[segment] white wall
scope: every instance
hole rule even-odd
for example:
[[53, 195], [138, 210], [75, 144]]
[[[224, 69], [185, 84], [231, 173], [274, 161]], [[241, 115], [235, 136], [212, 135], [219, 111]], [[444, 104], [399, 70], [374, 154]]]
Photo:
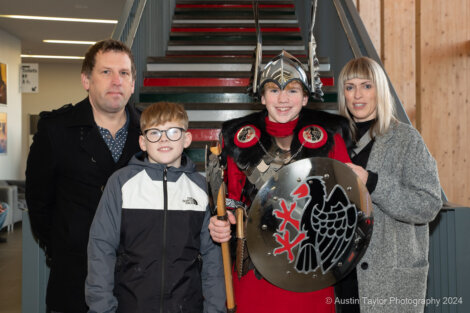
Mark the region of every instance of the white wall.
[[[39, 63], [39, 93], [22, 93], [23, 105], [23, 112], [22, 119], [23, 129], [23, 142], [22, 169], [24, 174], [26, 166], [27, 155], [29, 151], [30, 137], [30, 115], [36, 115], [43, 111], [48, 111], [59, 108], [65, 104], [72, 103], [74, 104], [82, 100], [87, 96], [87, 92], [83, 88], [80, 81], [81, 61], [71, 61], [74, 63]], [[32, 63], [26, 59], [23, 59], [23, 63]]]
[[22, 98], [19, 89], [19, 72], [21, 60], [21, 43], [19, 39], [0, 29], [0, 62], [7, 65], [7, 105], [0, 104], [0, 112], [7, 112], [7, 134], [8, 138], [7, 145], [7, 154], [0, 154], [0, 179], [16, 180], [24, 178], [24, 171], [21, 164], [22, 156], [22, 124], [21, 120], [22, 108]]

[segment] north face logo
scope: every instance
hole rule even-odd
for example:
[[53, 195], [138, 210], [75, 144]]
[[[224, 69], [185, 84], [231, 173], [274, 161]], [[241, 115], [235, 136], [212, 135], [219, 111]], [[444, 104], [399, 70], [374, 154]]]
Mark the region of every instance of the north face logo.
[[187, 197], [187, 199], [183, 200], [184, 203], [190, 205], [198, 205], [197, 201], [195, 199], [191, 197]]

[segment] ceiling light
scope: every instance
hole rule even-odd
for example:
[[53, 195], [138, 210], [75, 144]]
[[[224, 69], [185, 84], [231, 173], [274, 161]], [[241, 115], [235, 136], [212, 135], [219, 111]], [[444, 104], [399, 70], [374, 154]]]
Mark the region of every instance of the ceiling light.
[[79, 44], [88, 45], [92, 45], [96, 43], [95, 41], [81, 41], [63, 40], [43, 40], [43, 42], [50, 43], [70, 44]]
[[55, 21], [76, 22], [95, 23], [116, 24], [117, 24], [117, 20], [95, 19], [72, 18], [55, 17], [37, 16], [15, 15], [0, 15], [0, 17], [8, 18], [23, 19], [40, 20]]
[[68, 56], [50, 55], [26, 55], [22, 54], [21, 57], [24, 58], [44, 58], [61, 59], [84, 59], [84, 57], [82, 56]]

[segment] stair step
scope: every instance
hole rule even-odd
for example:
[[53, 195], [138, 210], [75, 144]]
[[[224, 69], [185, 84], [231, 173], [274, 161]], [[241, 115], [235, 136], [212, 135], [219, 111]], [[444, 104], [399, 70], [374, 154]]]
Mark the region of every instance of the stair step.
[[[253, 2], [253, 0], [176, 0], [176, 5], [193, 4], [210, 4], [229, 5], [246, 4], [251, 5]], [[260, 4], [266, 5], [275, 4], [291, 4], [294, 2], [291, 0], [258, 0], [259, 5]]]
[[[191, 38], [183, 38], [180, 40], [172, 40], [168, 42], [168, 50], [174, 49], [175, 47], [182, 46], [216, 46], [218, 45], [225, 50], [227, 45], [232, 46], [237, 46], [241, 48], [246, 47], [251, 47], [252, 52], [257, 43], [255, 35], [251, 38], [225, 38], [222, 36], [218, 38], [209, 38], [207, 39], [203, 38], [195, 39], [191, 35]], [[271, 49], [280, 50], [282, 49], [289, 50], [289, 47], [294, 47], [299, 50], [304, 48], [303, 40], [294, 38], [292, 39], [279, 40], [274, 36], [263, 41], [263, 50], [267, 50]], [[275, 48], [268, 48], [270, 47], [277, 47]], [[233, 50], [239, 50], [238, 48]]]
[[247, 87], [250, 83], [250, 78], [206, 78], [202, 79], [198, 77], [189, 77], [181, 78], [183, 77], [173, 78], [144, 78], [144, 87], [149, 87], [153, 86], [158, 87], [205, 87], [214, 86]]
[[[251, 72], [252, 66], [254, 62], [253, 58], [222, 57], [218, 56], [210, 57], [203, 57], [198, 55], [193, 57], [183, 56], [161, 57], [147, 57], [147, 71], [160, 72], [160, 71], [173, 72], [204, 71]], [[320, 72], [328, 72], [330, 69], [329, 58], [325, 57], [319, 57], [320, 69], [319, 67]], [[262, 60], [262, 68], [273, 58], [269, 56], [264, 56]], [[306, 55], [298, 55], [299, 61], [304, 64], [308, 63]]]
[[[248, 24], [254, 25], [254, 20], [252, 17], [250, 18], [229, 19], [223, 18], [218, 19], [212, 16], [212, 19], [201, 17], [194, 17], [182, 19], [175, 18], [173, 21], [173, 25], [178, 24], [196, 24], [200, 25], [225, 24], [239, 25]], [[257, 20], [261, 27], [268, 24], [281, 25], [298, 25], [298, 20], [294, 17], [288, 18], [286, 17], [282, 19], [271, 19], [267, 18]]]
[[[192, 1], [177, 1], [176, 8], [231, 8], [233, 9], [238, 8], [248, 8], [252, 9], [252, 0], [246, 1]], [[258, 1], [260, 9], [267, 8], [294, 8], [292, 1], [262, 1]]]
[[[169, 42], [168, 46], [167, 51], [223, 51], [230, 54], [236, 51], [250, 51], [252, 54], [256, 46], [255, 44], [245, 45], [241, 45], [233, 43], [230, 45], [223, 44], [219, 45], [209, 44], [201, 44], [196, 45], [185, 43], [171, 43]], [[267, 51], [272, 53], [279, 54], [281, 50], [286, 50], [294, 54], [301, 54], [305, 53], [305, 46], [300, 44], [296, 45], [267, 45], [263, 43], [263, 55], [265, 51]]]
[[[204, 163], [205, 161], [205, 151], [207, 151], [203, 148], [193, 148], [191, 143], [191, 145], [190, 148], [184, 150], [184, 152], [193, 162], [198, 163]], [[213, 141], [217, 141], [219, 139], [217, 139]]]
[[[222, 93], [218, 92], [209, 92], [205, 93], [193, 92], [186, 92], [182, 93], [180, 90], [173, 92], [166, 90], [167, 88], [160, 89], [159, 91], [147, 91], [146, 88], [157, 88], [155, 87], [143, 87], [141, 91], [140, 98], [140, 102], [151, 102], [166, 101], [184, 103], [206, 103], [221, 104], [238, 103], [249, 103], [253, 100], [251, 96], [245, 92]], [[337, 94], [334, 92], [326, 93], [323, 97], [325, 102], [336, 102], [337, 98]], [[312, 99], [310, 99], [311, 102], [316, 102]]]
[[193, 142], [194, 141], [209, 141], [213, 140], [217, 141], [219, 139], [220, 129], [221, 128], [204, 128], [206, 129], [198, 128], [190, 128], [187, 130], [191, 133]]
[[[256, 33], [225, 33], [221, 32], [211, 33], [182, 33], [176, 32], [170, 34], [170, 42], [186, 42], [192, 44], [195, 42], [204, 41], [210, 43], [222, 42], [231, 44], [235, 42], [244, 45], [256, 43], [257, 38]], [[268, 44], [272, 43], [278, 45], [285, 42], [289, 42], [291, 44], [296, 44], [303, 43], [302, 36], [298, 33], [262, 33], [262, 42]]]
[[[195, 8], [184, 8], [176, 6], [174, 13], [174, 17], [175, 19], [187, 17], [192, 18], [202, 16], [209, 18], [214, 18], [218, 19], [223, 18], [231, 18], [235, 19], [240, 18], [253, 18], [253, 11], [252, 7], [225, 7], [221, 6], [217, 7]], [[295, 17], [295, 8], [293, 7], [264, 7], [259, 9], [259, 18], [261, 19], [265, 18], [276, 19], [290, 18]]]
[[222, 125], [222, 122], [218, 121], [210, 122], [190, 121], [189, 124], [189, 129], [220, 129]]
[[144, 74], [144, 79], [151, 78], [193, 78], [197, 77], [202, 78], [248, 78], [252, 75], [250, 71], [235, 71], [221, 72], [217, 71], [213, 72], [207, 71], [145, 71]]
[[[163, 64], [155, 63], [151, 63], [147, 64], [147, 71], [161, 71], [170, 72], [174, 71], [176, 72], [185, 71], [192, 72], [196, 71], [223, 72], [228, 72], [233, 71], [238, 72], [242, 71], [251, 72], [252, 66], [251, 62], [246, 64], [234, 63], [226, 62], [228, 63], [220, 63], [216, 64], [208, 62], [206, 63], [189, 64], [181, 63], [167, 63]], [[330, 64], [324, 64], [320, 63], [319, 68], [319, 72], [326, 72], [330, 71]], [[262, 64], [261, 67], [262, 68], [267, 64]]]
[[[186, 78], [178, 77], [173, 78], [171, 77], [167, 77], [163, 78], [144, 78], [144, 87], [149, 87], [153, 86], [158, 87], [213, 87], [217, 86], [220, 87], [224, 86], [229, 87], [247, 87], [251, 85], [250, 78], [217, 78], [209, 77], [202, 79], [198, 77], [184, 77]], [[323, 86], [334, 86], [334, 77], [320, 77]]]
[[[252, 64], [254, 60], [253, 58], [253, 54], [250, 54], [251, 58], [240, 58], [234, 57], [230, 58], [217, 56], [210, 57], [198, 56], [188, 57], [184, 56], [158, 57], [147, 57], [147, 64], [186, 64], [209, 63], [219, 63], [242, 64]], [[329, 64], [329, 57], [318, 57], [319, 63], [322, 64]], [[304, 54], [297, 57], [300, 62], [306, 64], [308, 60], [307, 56]], [[262, 61], [263, 64], [267, 64], [272, 58], [267, 56], [263, 56]]]
[[[208, 78], [249, 78], [253, 75], [251, 71], [232, 71], [224, 72], [216, 71], [212, 72], [208, 71], [148, 71], [144, 72], [144, 79], [159, 78], [199, 78], [203, 79]], [[334, 76], [332, 71], [320, 71], [319, 73], [322, 78], [329, 78]]]
[[[164, 87], [154, 86], [149, 87], [142, 87], [140, 91], [147, 94], [152, 93], [169, 93], [169, 94], [178, 92], [183, 93], [199, 94], [210, 93], [218, 93], [225, 94], [229, 93], [234, 94], [243, 93], [247, 93], [247, 88], [244, 86], [224, 86], [220, 87], [216, 86], [205, 86], [201, 87], [197, 86], [175, 87], [162, 86]], [[336, 87], [332, 86], [327, 86], [322, 89], [324, 93], [336, 93]]]
[[[253, 23], [248, 23], [241, 25], [226, 24], [210, 25], [201, 25], [201, 23], [193, 24], [177, 24], [173, 23], [171, 30], [172, 33], [256, 33], [256, 29]], [[300, 27], [295, 26], [287, 24], [279, 25], [281, 24], [267, 24], [260, 27], [261, 33], [298, 33], [301, 31]]]
[[[166, 53], [166, 57], [170, 60], [174, 57], [195, 58], [195, 57], [204, 58], [215, 58], [215, 57], [227, 59], [235, 59], [239, 61], [243, 60], [246, 58], [253, 58], [254, 54], [253, 50], [226, 51], [220, 50], [207, 50], [189, 51], [179, 50], [169, 51], [169, 49]], [[266, 58], [271, 59], [279, 54], [281, 50], [276, 51], [263, 51], [263, 59]], [[304, 50], [291, 51], [293, 50], [288, 50], [291, 54], [298, 58], [304, 57], [306, 55], [306, 51]]]
[[[198, 103], [194, 103], [188, 102], [186, 103], [181, 103], [187, 111], [192, 111], [196, 110], [201, 111], [210, 111], [214, 112], [218, 115], [218, 110], [244, 111], [248, 111], [252, 112], [261, 110], [266, 107], [260, 103]], [[309, 102], [306, 107], [319, 110], [326, 110], [337, 111], [337, 104], [334, 102]], [[147, 106], [154, 102], [142, 102], [135, 105], [142, 112]]]

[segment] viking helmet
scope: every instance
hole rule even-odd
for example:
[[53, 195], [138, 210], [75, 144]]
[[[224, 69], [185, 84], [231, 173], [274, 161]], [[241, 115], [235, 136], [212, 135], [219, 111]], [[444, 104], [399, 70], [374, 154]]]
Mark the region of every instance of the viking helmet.
[[272, 82], [279, 86], [282, 91], [287, 84], [295, 80], [302, 84], [305, 90], [310, 94], [311, 89], [308, 83], [308, 77], [300, 61], [289, 53], [283, 50], [279, 55], [275, 57], [261, 70], [257, 91], [260, 92], [267, 82]]

